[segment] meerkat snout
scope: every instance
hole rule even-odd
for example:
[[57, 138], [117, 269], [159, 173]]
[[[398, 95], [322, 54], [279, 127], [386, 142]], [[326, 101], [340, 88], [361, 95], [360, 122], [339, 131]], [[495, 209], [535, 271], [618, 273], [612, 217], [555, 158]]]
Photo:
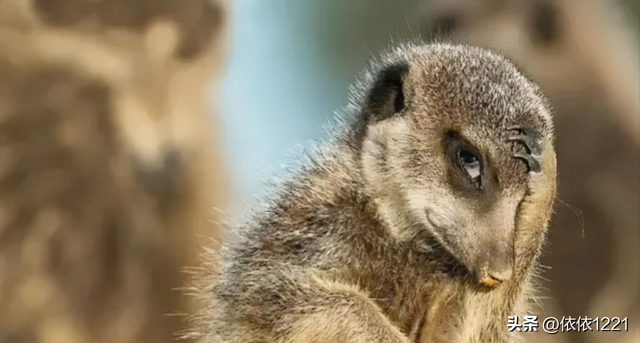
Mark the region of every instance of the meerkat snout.
[[448, 212], [445, 207], [439, 208], [431, 208], [426, 211], [427, 231], [435, 236], [440, 243], [461, 263], [466, 266], [472, 276], [478, 284], [494, 287], [505, 281], [510, 280], [513, 274], [514, 262], [513, 242], [514, 222], [502, 214], [510, 209], [515, 211], [516, 205], [510, 205], [508, 202], [497, 207], [503, 210], [491, 212], [480, 218], [469, 217], [474, 213], [472, 209]]
[[[508, 281], [512, 278], [514, 269], [515, 257], [513, 246], [513, 240], [502, 240], [490, 240], [482, 242], [482, 239], [479, 243], [481, 253], [479, 254], [480, 258], [470, 266], [477, 283], [489, 287], [495, 287], [504, 282]], [[489, 235], [493, 235], [490, 231]], [[510, 231], [511, 229], [504, 229]]]
[[510, 280], [512, 278], [513, 274], [514, 259], [513, 254], [493, 254], [491, 252], [488, 260], [480, 274], [476, 276], [480, 284], [490, 287], [495, 287], [506, 281]]

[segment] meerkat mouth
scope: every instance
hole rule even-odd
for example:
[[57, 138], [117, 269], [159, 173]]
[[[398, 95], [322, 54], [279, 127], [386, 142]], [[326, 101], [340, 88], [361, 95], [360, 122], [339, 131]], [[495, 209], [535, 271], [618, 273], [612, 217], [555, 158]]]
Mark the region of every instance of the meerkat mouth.
[[425, 225], [432, 236], [457, 260], [462, 263], [461, 259], [457, 256], [452, 248], [446, 241], [438, 231], [438, 229], [443, 229], [444, 225], [437, 220], [433, 215], [433, 211], [429, 210], [430, 209], [425, 209], [426, 225]]
[[[435, 240], [438, 244], [442, 246], [448, 255], [456, 261], [459, 265], [463, 266], [468, 272], [470, 269], [462, 259], [448, 243], [439, 231], [440, 230], [444, 230], [445, 226], [441, 222], [434, 218], [433, 211], [428, 208], [424, 210], [426, 220], [423, 221], [424, 225], [429, 233]], [[430, 252], [434, 250], [433, 247], [426, 243], [422, 247], [425, 252]]]

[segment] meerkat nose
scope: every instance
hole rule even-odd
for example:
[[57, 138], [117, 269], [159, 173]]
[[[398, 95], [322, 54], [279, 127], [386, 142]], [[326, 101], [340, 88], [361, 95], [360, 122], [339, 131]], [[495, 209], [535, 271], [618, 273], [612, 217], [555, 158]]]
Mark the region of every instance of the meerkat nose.
[[493, 278], [502, 282], [503, 281], [510, 280], [513, 274], [513, 269], [511, 268], [506, 268], [506, 269], [499, 271], [489, 271], [489, 276]]
[[513, 268], [506, 268], [501, 270], [489, 270], [485, 276], [481, 279], [481, 283], [489, 287], [495, 287], [499, 285], [503, 282], [508, 280], [512, 278], [513, 272]]
[[500, 280], [498, 280], [489, 275], [487, 275], [481, 279], [481, 283], [486, 286], [491, 288], [496, 287], [502, 283], [502, 281]]

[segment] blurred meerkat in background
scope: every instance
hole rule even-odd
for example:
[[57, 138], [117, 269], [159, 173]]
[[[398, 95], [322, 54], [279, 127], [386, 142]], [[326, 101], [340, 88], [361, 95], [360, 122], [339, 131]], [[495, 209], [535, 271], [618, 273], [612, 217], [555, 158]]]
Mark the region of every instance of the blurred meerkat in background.
[[637, 342], [639, 335], [640, 297], [640, 186], [638, 178], [640, 163], [640, 95], [637, 35], [618, 10], [608, 2], [593, 0], [577, 2], [562, 0], [492, 1], [450, 1], [424, 0], [424, 35], [429, 36], [433, 32], [443, 32], [455, 40], [496, 48], [519, 63], [547, 92], [555, 111], [559, 180], [558, 198], [568, 205], [557, 204], [549, 235], [550, 242], [541, 262], [551, 267], [545, 275], [551, 282], [547, 283], [549, 299], [545, 303], [543, 316], [629, 317], [629, 333], [567, 333], [556, 335], [539, 334], [542, 342]]
[[182, 267], [197, 264], [198, 246], [217, 236], [215, 226], [206, 220], [214, 219], [211, 207], [223, 205], [222, 169], [209, 106], [211, 86], [215, 95], [224, 57], [223, 40], [227, 9], [217, 0], [114, 0], [104, 1], [0, 0], [0, 343], [172, 342], [183, 318], [169, 315], [188, 312], [187, 297], [174, 289], [183, 286]]

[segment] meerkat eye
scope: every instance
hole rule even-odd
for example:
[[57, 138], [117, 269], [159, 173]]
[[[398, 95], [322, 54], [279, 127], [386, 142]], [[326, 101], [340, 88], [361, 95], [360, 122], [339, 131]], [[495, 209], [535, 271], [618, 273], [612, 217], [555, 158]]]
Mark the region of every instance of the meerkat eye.
[[467, 173], [470, 178], [475, 181], [479, 181], [481, 174], [481, 164], [479, 156], [467, 150], [462, 149], [458, 151], [458, 155], [460, 160], [461, 165]]
[[475, 194], [479, 194], [496, 184], [495, 179], [491, 170], [490, 160], [485, 161], [480, 149], [475, 146], [456, 131], [452, 130], [445, 133], [443, 140], [443, 147], [445, 158], [445, 165], [449, 182], [458, 189]]

